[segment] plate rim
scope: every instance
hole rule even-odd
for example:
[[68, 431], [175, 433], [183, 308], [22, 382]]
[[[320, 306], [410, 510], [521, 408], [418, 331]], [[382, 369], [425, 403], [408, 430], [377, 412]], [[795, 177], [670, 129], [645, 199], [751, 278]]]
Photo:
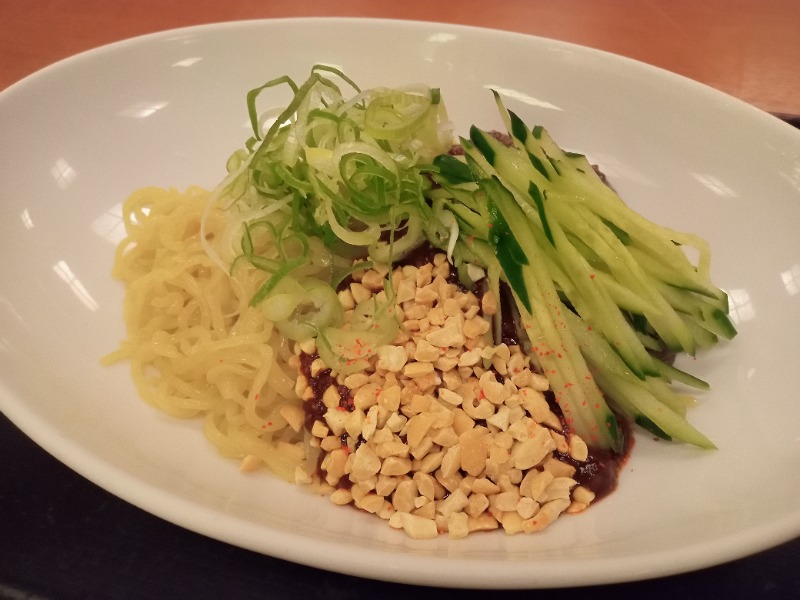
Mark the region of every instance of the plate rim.
[[[508, 30], [434, 21], [362, 17], [284, 17], [278, 18], [234, 20], [178, 27], [151, 32], [97, 46], [61, 59], [26, 76], [0, 91], [0, 110], [4, 101], [19, 90], [59, 69], [69, 68], [81, 60], [132, 46], [176, 35], [200, 34], [214, 30], [291, 25], [313, 22], [359, 25], [420, 28], [442, 28], [478, 35], [489, 34], [537, 41], [542, 44], [575, 50], [625, 63], [680, 80], [682, 85], [689, 85], [738, 105], [774, 125], [778, 123], [794, 131], [793, 127], [761, 109], [700, 82], [639, 60], [571, 42]], [[126, 473], [121, 473], [110, 463], [91, 453], [74, 441], [61, 435], [50, 423], [25, 410], [24, 403], [15, 403], [13, 393], [0, 380], [0, 405], [4, 414], [31, 439], [65, 465], [102, 488], [149, 513], [206, 536], [233, 544], [217, 526], [202, 527], [182, 513], [172, 494]], [[619, 575], [619, 559], [590, 559], [594, 566], [590, 576], [572, 584], [580, 586], [641, 580], [687, 572], [737, 559], [793, 539], [800, 533], [800, 510], [767, 528], [759, 528], [760, 535], [746, 537], [748, 542], [724, 543], [741, 538], [741, 533], [729, 534], [701, 544], [693, 544], [684, 556], [692, 555], [693, 559], [673, 562], [671, 568], [646, 569], [643, 557], [633, 557], [622, 576], [610, 579], [602, 573], [612, 564]], [[407, 572], [391, 567], [380, 573], [363, 573], [356, 567], [349, 568], [338, 561], [332, 566], [324, 554], [341, 546], [318, 540], [311, 561], [307, 550], [287, 551], [290, 546], [285, 544], [283, 553], [271, 555], [314, 567], [357, 576], [396, 582], [448, 587], [497, 588], [497, 581], [487, 584], [475, 578], [465, 581], [463, 585], [437, 577], [435, 566], [442, 562], [439, 556], [430, 557], [431, 567], [419, 571], [411, 581]], [[520, 569], [496, 564], [505, 579], [502, 589], [531, 586], [531, 579], [514, 573]], [[564, 575], [553, 578], [543, 577], [533, 587], [548, 588], [563, 586]], [[263, 545], [234, 542], [239, 546], [266, 555]], [[195, 506], [193, 510], [212, 515], [217, 512], [205, 506]], [[401, 563], [419, 561], [418, 556], [397, 557]], [[467, 566], [479, 559], [460, 558], [460, 562]], [[280, 538], [294, 539], [298, 537], [277, 532]], [[712, 545], [716, 551], [712, 559], [706, 549]], [[163, 497], [172, 497], [174, 502], [158, 503]], [[728, 552], [719, 553], [719, 545], [724, 545]], [[667, 551], [667, 555], [674, 559], [675, 551]], [[652, 552], [645, 563], [652, 564]]]

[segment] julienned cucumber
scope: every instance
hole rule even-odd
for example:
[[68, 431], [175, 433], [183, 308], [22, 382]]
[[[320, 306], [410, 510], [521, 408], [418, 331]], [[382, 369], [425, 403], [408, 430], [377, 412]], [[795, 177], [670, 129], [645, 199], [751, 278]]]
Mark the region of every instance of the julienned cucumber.
[[[709, 280], [709, 246], [699, 237], [656, 225], [630, 209], [600, 177], [584, 156], [563, 151], [542, 126], [528, 127], [517, 115], [505, 109], [499, 96], [495, 96], [511, 142], [473, 126], [462, 144], [465, 153], [463, 163], [451, 157], [437, 159], [437, 180], [450, 194], [445, 204], [460, 220], [461, 250], [476, 245], [476, 238], [487, 241], [494, 253], [469, 256], [498, 269], [512, 290], [532, 346], [533, 356], [550, 379], [555, 395], [575, 432], [597, 447], [618, 448], [617, 428], [604, 397], [609, 399], [614, 407], [650, 431], [664, 437], [710, 448], [714, 444], [685, 420], [685, 411], [694, 399], [671, 389], [674, 382], [705, 390], [708, 384], [655, 358], [651, 352], [660, 350], [691, 354], [737, 334], [728, 314], [727, 295]], [[467, 213], [481, 217], [490, 226], [487, 234], [469, 218]], [[683, 247], [693, 247], [698, 257], [693, 265]]]

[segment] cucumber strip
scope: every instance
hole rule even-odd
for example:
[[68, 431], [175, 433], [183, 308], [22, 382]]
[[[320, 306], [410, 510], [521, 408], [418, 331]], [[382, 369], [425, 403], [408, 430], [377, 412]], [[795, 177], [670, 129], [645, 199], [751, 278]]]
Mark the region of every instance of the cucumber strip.
[[598, 333], [575, 313], [564, 307], [563, 318], [583, 355], [593, 364], [605, 370], [610, 370], [622, 375], [633, 375], [629, 368], [603, 337], [602, 334]]
[[712, 307], [707, 304], [702, 304], [701, 307], [703, 318], [700, 324], [707, 329], [716, 335], [725, 339], [730, 340], [738, 334], [727, 312], [716, 307]]
[[621, 410], [635, 421], [640, 422], [640, 417], [645, 417], [671, 438], [677, 439], [706, 448], [715, 447], [707, 438], [688, 423], [684, 417], [687, 407], [693, 402], [692, 398], [672, 392], [664, 381], [654, 378], [648, 378], [642, 381], [626, 370], [625, 366], [599, 335], [590, 330], [576, 315], [565, 313], [565, 319], [569, 324], [588, 363], [595, 368], [595, 377], [602, 390], [618, 405]]
[[[703, 326], [703, 324], [688, 317], [682, 316], [684, 323], [691, 332], [695, 340], [696, 345], [698, 349], [707, 349], [714, 346], [719, 340], [718, 336]], [[689, 353], [691, 355], [695, 354]]]
[[[681, 400], [665, 386], [661, 386], [656, 393], [656, 386], [661, 382], [658, 378], [648, 377], [642, 380], [635, 377], [619, 357], [598, 334], [594, 333], [578, 316], [568, 312], [564, 317], [572, 331], [582, 353], [590, 365], [600, 373], [612, 373], [646, 387], [663, 402], [673, 410], [683, 411], [680, 414], [685, 414], [685, 402]], [[634, 413], [628, 413], [633, 419], [638, 415]], [[610, 391], [603, 389], [606, 393]]]
[[488, 262], [487, 270], [488, 288], [497, 300], [497, 309], [492, 322], [493, 334], [496, 344], [501, 344], [503, 336], [503, 320], [501, 296], [500, 285], [502, 270], [495, 259]]
[[[648, 235], [641, 236], [645, 243], [655, 247], [656, 256], [661, 256], [673, 263], [681, 258], [688, 263], [685, 256], [674, 243], [695, 247], [699, 253], [697, 272], [700, 279], [707, 280], [709, 275], [710, 253], [707, 242], [698, 236], [677, 231], [656, 225], [631, 210], [600, 178], [583, 155], [564, 152], [555, 142], [544, 128], [539, 128], [538, 136], [524, 136], [525, 148], [533, 155], [539, 156], [544, 155], [550, 159], [551, 164], [558, 165], [561, 177], [552, 180], [555, 189], [570, 190], [575, 198], [594, 210], [607, 211], [611, 213], [602, 215], [611, 226], [625, 232], [629, 237], [633, 235], [633, 229], [641, 230]], [[623, 215], [628, 226], [617, 221]], [[513, 131], [522, 131], [522, 127], [516, 125]]]
[[[575, 314], [568, 311], [565, 315], [565, 320], [570, 327], [582, 351], [593, 365], [604, 370], [610, 370], [622, 376], [628, 375], [628, 371], [625, 365], [602, 338], [601, 336], [594, 332]], [[700, 390], [708, 390], [710, 386], [706, 382], [683, 371], [653, 356], [653, 360], [661, 377], [667, 381], [675, 381]], [[647, 382], [653, 382], [658, 380], [653, 378], [647, 378]]]
[[[526, 152], [515, 146], [507, 146], [493, 137], [491, 134], [473, 126], [470, 130], [470, 138], [474, 146], [465, 150], [468, 155], [474, 157], [474, 149], [479, 152], [487, 164], [492, 166], [492, 171], [496, 174], [502, 174], [504, 183], [509, 184], [522, 193], [526, 195], [532, 182], [538, 189], [547, 189], [550, 181], [537, 170]], [[531, 198], [530, 203], [536, 208]]]
[[583, 207], [571, 210], [566, 209], [562, 203], [557, 210], [565, 214], [561, 215], [562, 220], [568, 220], [575, 233], [589, 243], [606, 265], [611, 274], [617, 279], [622, 286], [630, 289], [651, 303], [653, 307], [638, 312], [644, 315], [669, 348], [675, 351], [685, 351], [691, 354], [695, 353], [695, 343], [691, 333], [672, 308], [658, 292], [651, 279], [630, 253], [628, 248], [604, 222]]
[[[534, 316], [521, 310], [521, 319], [531, 342], [532, 353], [543, 372], [551, 382], [551, 387], [569, 428], [591, 445], [619, 451], [621, 440], [617, 429], [616, 420], [595, 381], [573, 337], [561, 318], [565, 309], [558, 299], [555, 290], [542, 281], [549, 289], [543, 291], [537, 288], [537, 293], [533, 295]], [[528, 284], [536, 289], [538, 282], [530, 281], [536, 277], [529, 268], [526, 272]], [[550, 300], [545, 300], [543, 293]]]
[[548, 152], [549, 142], [549, 135], [544, 128], [534, 128], [536, 135], [527, 136], [524, 142], [524, 148], [531, 161], [538, 161], [548, 166], [546, 168], [549, 175], [548, 180], [555, 183], [562, 175], [559, 166], [561, 155], [560, 151]]
[[605, 287], [613, 301], [623, 310], [633, 313], [639, 314], [654, 313], [658, 310], [648, 299], [644, 298], [632, 289], [621, 284], [609, 274], [599, 270], [595, 270], [596, 279]]
[[[572, 244], [587, 260], [594, 269], [596, 278], [606, 289], [610, 297], [619, 308], [630, 313], [640, 314], [644, 311], [655, 311], [656, 309], [651, 303], [629, 288], [622, 285], [605, 270], [605, 263], [598, 258], [589, 248], [578, 239], [567, 234]], [[545, 251], [542, 257], [547, 262], [547, 268], [557, 285], [571, 303], [586, 305], [582, 301], [580, 294], [565, 273], [558, 262], [557, 252], [542, 246], [542, 241], [536, 240]], [[654, 345], [642, 344], [649, 349], [660, 350], [662, 346], [658, 342], [650, 338]], [[585, 254], [594, 254], [595, 262]]]
[[648, 391], [654, 395], [660, 402], [672, 410], [677, 414], [685, 418], [689, 407], [696, 403], [695, 398], [687, 394], [679, 394], [670, 387], [669, 383], [659, 378], [648, 378], [646, 381]]
[[464, 235], [477, 237], [480, 239], [486, 239], [488, 236], [488, 229], [486, 221], [480, 218], [478, 214], [469, 208], [463, 205], [455, 203], [451, 203], [447, 205], [447, 210], [450, 210], [458, 220], [460, 225], [460, 230]]
[[[494, 98], [500, 115], [503, 120], [513, 145], [521, 155], [525, 156], [530, 164], [539, 175], [528, 180], [540, 189], [559, 174], [557, 170], [541, 147], [534, 141], [529, 145], [527, 140], [531, 137], [535, 138], [540, 132], [531, 132], [522, 120], [514, 113], [506, 109], [500, 95], [493, 90]], [[520, 157], [521, 162], [525, 164], [524, 160]]]
[[[680, 266], [679, 274], [685, 281], [684, 287], [713, 298], [719, 298], [722, 292], [710, 283], [707, 272], [710, 259], [707, 246], [700, 238], [654, 224], [629, 208], [622, 201], [611, 189], [601, 184], [590, 190], [583, 190], [579, 195], [574, 189], [565, 199], [583, 206], [627, 233], [630, 239], [629, 246], [647, 253], [650, 258], [659, 262], [666, 268], [674, 271]], [[680, 246], [675, 244], [678, 238], [683, 240], [682, 245], [694, 248], [699, 251], [698, 267], [693, 266]]]
[[598, 282], [596, 273], [577, 250], [570, 244], [560, 225], [560, 220], [554, 220], [550, 225], [564, 270], [583, 297], [591, 315], [581, 315], [589, 322], [603, 332], [633, 371], [640, 377], [657, 373], [649, 355], [638, 340], [618, 306], [611, 298], [605, 286]]
[[718, 335], [728, 340], [732, 340], [736, 335], [736, 328], [727, 313], [719, 309], [714, 309], [711, 314], [711, 319], [708, 318], [703, 322], [708, 323], [714, 323], [719, 329], [711, 330]]
[[[632, 336], [627, 336], [629, 346], [620, 346], [620, 352], [629, 361], [636, 372], [640, 374], [649, 374], [654, 375], [656, 372], [649, 363], [649, 357], [645, 358], [645, 353], [643, 348], [639, 348]], [[555, 213], [556, 220], [566, 228], [574, 228], [577, 216], [574, 211], [569, 211], [565, 213], [562, 209], [563, 205], [557, 201], [559, 199], [554, 199], [549, 204], [551, 213]], [[507, 170], [502, 162], [499, 162], [504, 155], [502, 148], [496, 145], [493, 149], [496, 168], [501, 175], [506, 175]], [[572, 238], [591, 237], [598, 241], [597, 236], [593, 233], [593, 229], [584, 220], [581, 221], [583, 225], [577, 235]], [[673, 319], [672, 324], [672, 329], [678, 329], [683, 338], [683, 344], [689, 345], [692, 341], [687, 331], [680, 331], [682, 324], [677, 320]], [[582, 244], [583, 240], [581, 240], [582, 247], [578, 248], [578, 251], [585, 259], [588, 253], [589, 257], [586, 261], [591, 267], [592, 257], [601, 260], [594, 252], [588, 251], [586, 244]], [[636, 310], [643, 310], [646, 308], [635, 302], [633, 296], [626, 296], [628, 300], [626, 308]], [[587, 317], [586, 311], [592, 311], [596, 320], [598, 312], [596, 305], [590, 302], [590, 306], [584, 303], [584, 317]], [[570, 257], [564, 256], [565, 248], [568, 253], [571, 249], [560, 244], [556, 244], [556, 249], [560, 250], [558, 259], [565, 260]], [[611, 228], [606, 223], [606, 227], [600, 227], [612, 233], [618, 245], [624, 246], [617, 236]], [[520, 171], [514, 161], [508, 167], [514, 175], [518, 175]], [[543, 145], [548, 144], [549, 136], [543, 130], [540, 139]], [[656, 315], [661, 311], [651, 305], [645, 309], [652, 315]], [[584, 277], [596, 277], [596, 273], [589, 273], [585, 270], [583, 270]], [[566, 159], [570, 158], [558, 149], [558, 156]], [[629, 269], [636, 267], [629, 259], [627, 265]], [[681, 348], [680, 344], [674, 341], [670, 346]], [[636, 348], [632, 351], [626, 351], [626, 348]], [[570, 261], [570, 265], [574, 267], [576, 263]], [[619, 254], [619, 248], [612, 249]], [[621, 291], [621, 286], [617, 286], [617, 291]], [[624, 257], [624, 247], [621, 251]], [[620, 343], [619, 338], [614, 343]], [[575, 286], [580, 288], [583, 286], [577, 285]], [[638, 359], [632, 358], [638, 355]], [[597, 182], [602, 182], [597, 178]], [[657, 303], [659, 298], [655, 298]], [[615, 303], [619, 305], [620, 301]], [[554, 224], [551, 229], [556, 226]], [[634, 288], [630, 284], [629, 287]], [[577, 301], [573, 302], [577, 305]]]
[[[715, 343], [718, 338], [733, 339], [737, 332], [727, 313], [727, 309], [720, 308], [718, 301], [687, 293], [662, 282], [658, 285], [660, 292], [674, 308], [689, 317], [687, 323], [692, 329], [700, 347], [709, 347]], [[698, 326], [706, 330], [713, 336], [697, 331]]]
[[570, 242], [581, 254], [592, 267], [596, 269], [605, 269], [606, 267], [604, 262], [593, 249], [571, 231], [566, 228], [565, 233], [570, 241]]
[[[574, 296], [570, 299], [584, 319], [602, 332], [633, 372], [640, 377], [657, 373], [650, 356], [640, 342], [618, 305], [612, 298], [607, 287], [597, 280], [596, 275], [578, 261], [569, 260], [573, 257], [562, 256], [565, 271], [572, 275], [571, 280], [579, 292], [579, 297]], [[564, 252], [563, 245], [560, 252]]]
[[706, 391], [710, 388], [709, 384], [705, 381], [661, 360], [656, 359], [656, 364], [663, 378], [670, 382], [677, 382], [699, 390]]
[[651, 422], [672, 439], [686, 442], [707, 449], [715, 449], [713, 442], [695, 428], [683, 417], [659, 401], [657, 397], [648, 390], [633, 381], [610, 372], [597, 374], [596, 378], [600, 384], [621, 408], [627, 412], [637, 415], [634, 419], [642, 416]]
[[658, 352], [664, 349], [659, 341], [655, 338], [643, 332], [637, 331], [637, 336], [643, 345], [648, 351], [653, 352]]
[[719, 299], [719, 290], [710, 286], [706, 282], [701, 280], [694, 268], [688, 263], [688, 259], [681, 265], [678, 261], [668, 262], [659, 257], [654, 256], [639, 245], [639, 237], [637, 236], [629, 247], [630, 253], [639, 264], [655, 278], [669, 285], [713, 299]]
[[[496, 180], [483, 182], [483, 186], [500, 212], [527, 259], [528, 264], [522, 267], [522, 271], [530, 305], [530, 311], [520, 306], [521, 318], [531, 341], [533, 353], [551, 383], [552, 388], [569, 424], [577, 434], [590, 444], [619, 450], [620, 441], [615, 419], [595, 383], [582, 355], [563, 318], [564, 307], [559, 298], [551, 277], [540, 258], [541, 252], [528, 230], [529, 224], [511, 193]], [[517, 297], [518, 305], [522, 304]]]
[[690, 290], [675, 287], [659, 279], [654, 282], [659, 292], [676, 311], [686, 314], [699, 319], [703, 317], [703, 312], [701, 307], [701, 303], [711, 300], [693, 293], [686, 293]]
[[598, 218], [593, 214], [583, 208], [570, 207], [554, 202], [554, 209], [563, 224], [572, 232], [573, 237], [589, 248], [597, 264], [602, 270], [595, 268], [596, 274], [607, 281], [612, 281], [635, 296], [644, 309], [629, 309], [633, 312], [645, 313], [643, 312], [657, 313], [663, 311], [657, 292], [651, 289], [650, 280], [627, 252], [627, 248], [613, 229], [609, 227], [607, 222]]

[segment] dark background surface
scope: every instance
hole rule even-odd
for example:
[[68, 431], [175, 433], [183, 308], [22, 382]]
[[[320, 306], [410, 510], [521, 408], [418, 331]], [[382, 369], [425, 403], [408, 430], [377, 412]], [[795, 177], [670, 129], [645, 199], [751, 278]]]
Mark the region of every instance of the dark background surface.
[[658, 599], [701, 598], [717, 600], [800, 598], [800, 539], [735, 562], [683, 575], [618, 585], [544, 591], [519, 590], [499, 592], [480, 590], [450, 590], [393, 584], [326, 572], [254, 553], [191, 532], [147, 513], [97, 487], [56, 460], [27, 437], [4, 416], [0, 414], [0, 598], [17, 600], [150, 599], [188, 598], [205, 599], [295, 598], [336, 600], [409, 598], [445, 600], [452, 597], [467, 600], [500, 596], [512, 600], [540, 593], [557, 593], [560, 600], [613, 597]]

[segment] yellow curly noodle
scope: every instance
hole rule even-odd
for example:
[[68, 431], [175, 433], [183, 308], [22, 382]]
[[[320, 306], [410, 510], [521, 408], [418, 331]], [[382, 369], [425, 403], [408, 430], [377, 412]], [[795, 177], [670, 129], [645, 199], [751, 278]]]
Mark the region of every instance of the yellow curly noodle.
[[[127, 236], [117, 247], [113, 275], [127, 286], [123, 310], [128, 338], [104, 362], [130, 361], [133, 379], [141, 396], [152, 405], [175, 417], [204, 417], [204, 433], [225, 457], [239, 458], [256, 456], [277, 475], [291, 481], [305, 457], [302, 426], [296, 432], [282, 415], [302, 407], [287, 362], [292, 350], [260, 309], [249, 306], [249, 300], [265, 279], [263, 272], [244, 264], [230, 275], [208, 256], [201, 240], [201, 224], [211, 193], [195, 186], [184, 192], [151, 187], [134, 192], [124, 204], [123, 213]], [[208, 244], [222, 238], [229, 223], [224, 211], [213, 207], [207, 212], [204, 228]]]

